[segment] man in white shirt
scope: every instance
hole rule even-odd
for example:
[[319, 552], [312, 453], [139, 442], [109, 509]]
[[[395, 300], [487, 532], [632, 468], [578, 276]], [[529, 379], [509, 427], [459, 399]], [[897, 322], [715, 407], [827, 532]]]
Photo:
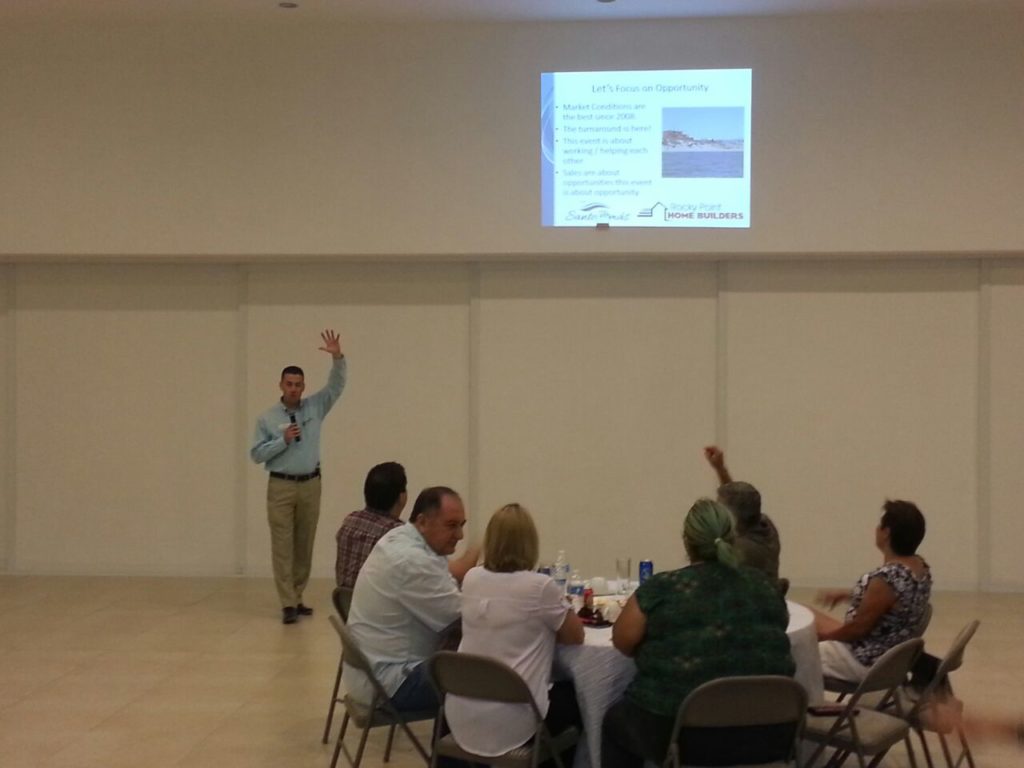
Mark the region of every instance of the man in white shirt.
[[[397, 709], [404, 711], [428, 710], [437, 707], [438, 699], [427, 675], [425, 661], [440, 647], [443, 631], [460, 618], [459, 583], [479, 557], [479, 547], [471, 546], [461, 558], [448, 562], [463, 535], [466, 518], [461, 498], [452, 488], [438, 486], [424, 489], [416, 499], [408, 524], [392, 529], [378, 541], [361, 569], [355, 588], [347, 626], [372, 665], [375, 674]], [[343, 674], [344, 687], [355, 700], [369, 703], [373, 692], [369, 680], [346, 664]]]

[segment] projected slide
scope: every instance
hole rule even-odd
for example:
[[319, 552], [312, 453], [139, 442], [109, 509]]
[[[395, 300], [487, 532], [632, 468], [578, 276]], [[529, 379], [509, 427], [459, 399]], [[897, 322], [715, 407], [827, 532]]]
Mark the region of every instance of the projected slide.
[[751, 70], [747, 69], [544, 73], [541, 77], [541, 174], [542, 222], [544, 226], [589, 227], [604, 223], [612, 227], [750, 227]]

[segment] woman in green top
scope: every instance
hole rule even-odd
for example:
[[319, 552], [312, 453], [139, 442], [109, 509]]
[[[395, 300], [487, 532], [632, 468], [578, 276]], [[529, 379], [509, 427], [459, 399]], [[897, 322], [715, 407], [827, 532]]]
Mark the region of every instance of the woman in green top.
[[[656, 574], [644, 583], [628, 601], [613, 629], [613, 643], [619, 651], [636, 659], [637, 674], [622, 700], [611, 707], [604, 720], [602, 738], [602, 768], [639, 768], [645, 759], [663, 762], [679, 705], [690, 692], [703, 683], [720, 677], [771, 674], [793, 676], [795, 669], [786, 632], [789, 617], [784, 599], [764, 573], [739, 565], [733, 545], [733, 517], [725, 506], [709, 499], [699, 499], [688, 512], [681, 534], [690, 565], [675, 571]], [[730, 760], [728, 746], [758, 749], [749, 739], [733, 739], [731, 744], [715, 743], [710, 759]]]

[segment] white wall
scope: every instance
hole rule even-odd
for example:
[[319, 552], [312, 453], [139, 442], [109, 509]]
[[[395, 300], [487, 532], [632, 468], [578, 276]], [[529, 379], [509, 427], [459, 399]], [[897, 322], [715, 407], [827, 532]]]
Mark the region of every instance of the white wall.
[[[326, 369], [316, 333], [337, 326], [351, 358], [351, 385], [324, 430], [325, 493], [315, 572], [331, 574], [334, 530], [343, 514], [360, 505], [362, 476], [371, 464], [392, 458], [407, 464], [412, 488], [443, 482], [465, 490], [477, 534], [491, 509], [514, 498], [535, 509], [548, 557], [561, 545], [584, 572], [610, 571], [615, 556], [652, 557], [660, 569], [682, 560], [677, 528], [686, 506], [715, 487], [699, 449], [713, 439], [725, 444], [734, 473], [758, 484], [784, 536], [784, 571], [797, 583], [845, 583], [875, 560], [869, 532], [885, 496], [919, 500], [931, 522], [926, 547], [940, 586], [1024, 589], [1020, 516], [1024, 357], [1018, 339], [1024, 296], [1024, 155], [1014, 149], [1024, 122], [1024, 25], [1020, 12], [607, 24], [328, 27], [219, 23], [12, 22], [0, 30], [0, 131], [11, 149], [0, 153], [0, 278], [0, 566], [13, 573], [267, 574], [262, 470], [246, 459], [253, 419], [274, 398], [280, 366], [297, 361], [315, 383]], [[541, 70], [749, 66], [755, 69], [754, 228], [741, 232], [545, 232], [537, 226], [537, 83]]]
[[239, 370], [235, 353], [239, 307], [236, 270], [216, 267], [137, 267], [129, 270], [95, 266], [18, 267], [16, 271], [14, 348], [8, 358], [14, 366], [15, 544], [13, 567], [20, 571], [95, 572], [235, 572], [236, 498], [232, 469], [238, 450]]
[[[73, 258], [116, 255], [241, 256], [398, 254], [407, 259], [457, 254], [470, 259], [506, 254], [741, 254], [1021, 253], [1024, 233], [1018, 190], [1024, 185], [1024, 153], [1015, 150], [1024, 131], [1024, 13], [1018, 8], [855, 16], [590, 23], [357, 26], [303, 23], [301, 13], [257, 22], [208, 18], [132, 22], [66, 17], [60, 21], [6, 23], [0, 31], [0, 131], [8, 148], [0, 155], [0, 252], [10, 257], [38, 254]], [[751, 229], [730, 231], [544, 230], [539, 225], [539, 74], [545, 70], [752, 67], [754, 74]]]
[[610, 572], [615, 556], [650, 557], [662, 569], [682, 561], [678, 527], [689, 503], [715, 489], [700, 448], [713, 440], [724, 444], [734, 476], [756, 482], [784, 537], [783, 569], [796, 583], [846, 583], [877, 558], [870, 535], [884, 497], [907, 497], [920, 503], [930, 521], [925, 550], [942, 588], [1024, 589], [1019, 514], [1022, 414], [1018, 389], [1024, 362], [1017, 337], [1024, 289], [1024, 263], [937, 260], [885, 262], [542, 264], [303, 265], [300, 269], [256, 266], [19, 266], [8, 270], [15, 302], [1, 315], [11, 341], [0, 360], [12, 388], [0, 429], [13, 440], [0, 495], [7, 571], [36, 573], [266, 574], [265, 473], [246, 458], [254, 417], [277, 396], [276, 380], [283, 364], [302, 364], [315, 385], [327, 370], [317, 333], [324, 326], [341, 330], [352, 368], [348, 390], [327, 422], [323, 439], [325, 494], [314, 568], [323, 577], [333, 572], [333, 533], [345, 513], [360, 506], [362, 478], [371, 464], [395, 458], [408, 466], [411, 488], [445, 482], [465, 492], [474, 534], [499, 504], [518, 499], [536, 512], [547, 557], [563, 546], [583, 573]]
[[[300, 269], [262, 268], [247, 270], [248, 293], [246, 339], [249, 423], [280, 395], [277, 384], [282, 366], [296, 362], [305, 369], [310, 392], [327, 378], [327, 356], [320, 351], [319, 329], [337, 328], [349, 361], [349, 381], [341, 399], [326, 421], [322, 441], [322, 461], [325, 475], [320, 528], [315, 553], [318, 573], [333, 573], [335, 553], [334, 534], [344, 514], [363, 507], [362, 486], [367, 469], [381, 461], [396, 460], [406, 467], [412, 496], [422, 487], [441, 484], [456, 488], [471, 501], [469, 437], [470, 344], [469, 339], [470, 270], [464, 266], [349, 266]], [[265, 512], [266, 472], [246, 461], [246, 560], [248, 573], [269, 573], [269, 539]], [[253, 424], [248, 423], [240, 453], [247, 454]]]
[[873, 530], [884, 498], [909, 498], [922, 506], [930, 525], [925, 554], [946, 583], [973, 584], [977, 578], [976, 546], [978, 511], [976, 502], [978, 372], [977, 267], [969, 263], [839, 263], [729, 266], [725, 295], [727, 371], [727, 435], [737, 472], [758, 485], [785, 541], [785, 561], [800, 560], [800, 570], [808, 574], [845, 573], [853, 579], [874, 553]]
[[542, 552], [552, 560], [560, 547], [584, 573], [613, 573], [616, 555], [651, 559], [663, 567], [681, 560], [679, 505], [698, 495], [713, 494], [715, 483], [699, 456], [700, 446], [715, 440], [716, 386], [716, 269], [708, 265], [651, 264], [617, 265], [510, 266], [483, 269], [478, 304], [477, 424], [478, 434], [477, 472], [482, 506], [490, 510], [515, 499], [529, 506], [541, 521]]
[[990, 301], [988, 320], [989, 330], [983, 363], [987, 364], [982, 380], [988, 384], [989, 397], [981, 412], [983, 433], [987, 438], [981, 457], [981, 476], [985, 483], [982, 488], [991, 511], [990, 523], [982, 529], [985, 558], [980, 561], [982, 576], [998, 588], [1020, 589], [1024, 579], [1024, 560], [1021, 556], [1021, 548], [1024, 543], [1024, 517], [1021, 513], [1021, 501], [1024, 496], [1024, 473], [1021, 469], [1024, 452], [1024, 400], [1020, 394], [1024, 377], [1024, 346], [1021, 342], [1021, 330], [1024, 326], [1024, 263], [1016, 262], [991, 269], [988, 297]]
[[0, 420], [0, 569], [7, 569], [14, 543], [13, 511], [15, 507], [13, 496], [13, 482], [14, 452], [11, 447], [14, 435], [14, 401], [11, 393], [14, 377], [12, 343], [14, 325], [11, 297], [14, 283], [12, 266], [0, 267], [0, 372], [0, 406], [5, 417]]

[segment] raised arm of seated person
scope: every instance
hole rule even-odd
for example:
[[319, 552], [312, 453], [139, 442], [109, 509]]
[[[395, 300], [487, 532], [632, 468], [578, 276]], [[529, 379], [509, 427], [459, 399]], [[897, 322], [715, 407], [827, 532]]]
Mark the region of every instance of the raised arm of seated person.
[[477, 544], [470, 544], [461, 556], [449, 559], [448, 568], [450, 573], [460, 586], [469, 570], [477, 565], [480, 558], [481, 550], [481, 546]]

